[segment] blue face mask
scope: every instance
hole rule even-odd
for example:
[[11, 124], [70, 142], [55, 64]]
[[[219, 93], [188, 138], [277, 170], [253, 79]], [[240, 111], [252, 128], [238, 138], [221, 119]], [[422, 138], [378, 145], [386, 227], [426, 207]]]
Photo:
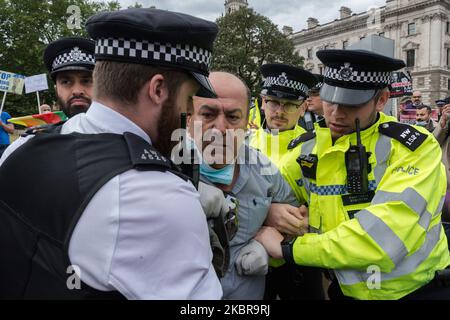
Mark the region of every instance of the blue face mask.
[[207, 164], [203, 162], [200, 166], [200, 174], [207, 178], [207, 179], [213, 183], [216, 183], [226, 185], [231, 185], [231, 184], [233, 180], [235, 165], [228, 165], [223, 168], [219, 169], [215, 169], [211, 167]]
[[234, 170], [235, 166], [234, 164], [225, 166], [224, 168], [218, 169], [213, 168], [207, 164], [202, 160], [202, 156], [197, 147], [194, 140], [192, 138], [188, 137], [187, 147], [189, 150], [194, 149], [197, 151], [197, 155], [201, 158], [200, 167], [200, 174], [205, 177], [211, 182], [226, 185], [231, 185], [234, 175]]
[[429, 123], [426, 121], [418, 121], [417, 120], [416, 125], [424, 127]]

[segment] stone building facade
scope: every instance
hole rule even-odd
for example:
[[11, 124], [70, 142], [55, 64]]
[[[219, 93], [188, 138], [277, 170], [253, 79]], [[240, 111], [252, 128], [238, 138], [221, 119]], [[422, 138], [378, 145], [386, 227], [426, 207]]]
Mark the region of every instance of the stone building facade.
[[322, 73], [324, 68], [316, 56], [316, 52], [321, 49], [344, 49], [370, 34], [376, 34], [395, 40], [395, 57], [405, 61], [413, 77], [413, 88], [422, 92], [424, 103], [434, 105], [435, 100], [450, 96], [450, 0], [387, 0], [385, 6], [356, 14], [352, 13], [351, 8], [341, 7], [339, 19], [321, 25], [316, 18], [308, 18], [308, 28], [292, 34], [288, 28], [284, 29], [291, 37], [299, 54], [305, 58], [304, 68], [317, 73]]
[[238, 10], [242, 7], [248, 7], [248, 3], [247, 0], [226, 0], [224, 6], [225, 4], [225, 13], [231, 13]]

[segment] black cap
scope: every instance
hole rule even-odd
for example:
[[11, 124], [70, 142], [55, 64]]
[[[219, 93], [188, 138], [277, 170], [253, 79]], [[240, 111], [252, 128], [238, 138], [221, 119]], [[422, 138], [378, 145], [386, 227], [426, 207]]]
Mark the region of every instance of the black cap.
[[55, 79], [55, 74], [62, 71], [81, 70], [93, 71], [95, 64], [94, 51], [95, 53], [95, 45], [94, 41], [88, 39], [76, 37], [69, 38], [63, 38], [53, 42], [48, 45], [44, 52], [44, 62], [52, 78]]
[[105, 60], [141, 64], [156, 65], [185, 70], [191, 73], [196, 80], [202, 87], [201, 93], [205, 96], [210, 97], [216, 96], [208, 78], [212, 55], [213, 43], [218, 32], [218, 28], [215, 23], [194, 17], [186, 14], [154, 9], [133, 8], [119, 11], [97, 13], [86, 22], [86, 28], [89, 34], [96, 42], [95, 55], [97, 61]]
[[355, 106], [362, 105], [370, 101], [376, 94], [380, 90], [389, 86], [391, 79], [392, 72], [405, 67], [405, 63], [401, 60], [391, 58], [368, 51], [362, 50], [321, 50], [317, 52], [317, 56], [326, 67], [324, 75], [324, 84], [321, 90], [321, 99], [328, 102], [351, 106]]
[[435, 101], [436, 105], [441, 106], [443, 106], [447, 104], [446, 101], [447, 100], [444, 100], [440, 99], [442, 100], [437, 100]]
[[314, 86], [317, 80], [313, 74], [300, 68], [284, 64], [266, 64], [261, 66], [261, 72], [264, 79], [261, 94], [265, 95], [274, 96], [282, 99], [297, 100], [306, 99], [307, 93], [312, 86]]
[[315, 77], [317, 82], [315, 84], [312, 88], [310, 88], [309, 92], [319, 92], [321, 89], [324, 83], [324, 76], [320, 74], [314, 74]]

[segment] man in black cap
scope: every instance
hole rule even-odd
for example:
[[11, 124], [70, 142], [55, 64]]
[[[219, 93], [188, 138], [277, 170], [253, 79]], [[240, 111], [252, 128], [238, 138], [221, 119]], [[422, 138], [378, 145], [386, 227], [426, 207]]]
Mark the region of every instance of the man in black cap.
[[72, 38], [63, 38], [49, 44], [44, 53], [44, 61], [50, 75], [55, 83], [56, 92], [59, 104], [66, 115], [71, 117], [77, 114], [86, 112], [92, 102], [92, 74], [95, 64], [94, 52], [95, 50], [95, 45], [94, 41], [87, 39], [74, 37]]
[[390, 94], [387, 88], [390, 82], [391, 72], [404, 67], [404, 62], [366, 51], [352, 50], [323, 50], [316, 54], [326, 67], [324, 84], [321, 90], [326, 126], [317, 127], [314, 135], [302, 136], [293, 143], [297, 145], [288, 156], [281, 169], [297, 196], [307, 201], [309, 205], [309, 226], [320, 233], [311, 233], [295, 238], [285, 239], [275, 228], [265, 227], [256, 237], [266, 248], [271, 256], [284, 259], [289, 263], [333, 269], [333, 282], [329, 291], [331, 298], [382, 299], [421, 299], [446, 299], [450, 298], [449, 289], [440, 279], [439, 272], [450, 264], [450, 256], [444, 231], [441, 222], [441, 213], [446, 187], [446, 183], [439, 145], [426, 129], [399, 123], [382, 113]]
[[[43, 60], [50, 75], [55, 84], [55, 88], [58, 102], [62, 110], [69, 118], [79, 113], [83, 113], [87, 111], [92, 102], [93, 87], [92, 74], [95, 64], [95, 56], [94, 58], [95, 45], [94, 41], [88, 39], [76, 37], [58, 39], [49, 44], [44, 51]], [[30, 137], [19, 137], [4, 152], [6, 157], [27, 141]]]
[[261, 72], [264, 79], [263, 88], [261, 92], [262, 102], [262, 108], [264, 111], [266, 123], [254, 133], [250, 141], [250, 146], [254, 147], [270, 158], [272, 162], [279, 166], [282, 158], [288, 151], [287, 147], [290, 141], [306, 131], [298, 125], [299, 118], [305, 113], [306, 105], [307, 91], [314, 86], [317, 80], [310, 72], [304, 70], [290, 65], [282, 64], [266, 64], [261, 67]]
[[322, 119], [323, 119], [323, 108], [322, 101], [320, 97], [320, 91], [324, 83], [324, 79], [323, 75], [318, 74], [314, 74], [316, 77], [318, 82], [317, 82], [315, 86], [311, 88], [308, 92], [307, 105], [307, 111], [312, 112], [314, 117], [313, 122], [317, 122]]
[[[112, 12], [102, 12], [90, 18], [86, 24], [89, 35], [96, 41], [96, 65], [94, 75], [94, 100], [88, 111], [70, 119], [64, 125], [37, 134], [5, 160], [0, 168], [0, 225], [0, 250], [9, 260], [0, 266], [0, 298], [76, 299], [95, 298], [161, 299], [220, 299], [222, 295], [220, 283], [214, 271], [207, 224], [195, 187], [170, 161], [172, 131], [180, 127], [180, 116], [192, 105], [193, 95], [214, 96], [208, 78], [212, 46], [218, 30], [216, 24], [184, 14], [152, 9], [130, 9]], [[40, 186], [44, 180], [52, 182], [44, 191]], [[22, 181], [28, 182], [24, 192]]]

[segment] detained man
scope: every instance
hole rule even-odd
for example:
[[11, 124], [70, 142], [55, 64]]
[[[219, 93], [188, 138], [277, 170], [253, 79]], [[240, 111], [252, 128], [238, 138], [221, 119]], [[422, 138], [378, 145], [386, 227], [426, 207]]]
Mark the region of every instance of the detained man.
[[213, 72], [210, 76], [210, 81], [219, 98], [210, 98], [194, 97], [194, 108], [189, 122], [190, 136], [194, 139], [196, 147], [201, 150], [202, 162], [200, 166], [200, 173], [202, 179], [223, 191], [225, 195], [231, 195], [237, 199], [237, 232], [230, 241], [230, 261], [228, 269], [221, 281], [225, 299], [262, 299], [264, 295], [265, 277], [267, 270], [267, 256], [262, 247], [254, 240], [252, 248], [256, 254], [261, 253], [265, 256], [259, 257], [262, 267], [259, 271], [256, 263], [251, 266], [247, 265], [249, 252], [241, 252], [242, 248], [249, 244], [266, 219], [269, 208], [274, 202], [287, 203], [294, 205], [293, 209], [299, 218], [303, 219], [299, 208], [291, 189], [282, 177], [278, 169], [261, 153], [243, 143], [245, 133], [248, 123], [248, 117], [250, 98], [248, 89], [244, 83], [234, 75], [223, 72]]

